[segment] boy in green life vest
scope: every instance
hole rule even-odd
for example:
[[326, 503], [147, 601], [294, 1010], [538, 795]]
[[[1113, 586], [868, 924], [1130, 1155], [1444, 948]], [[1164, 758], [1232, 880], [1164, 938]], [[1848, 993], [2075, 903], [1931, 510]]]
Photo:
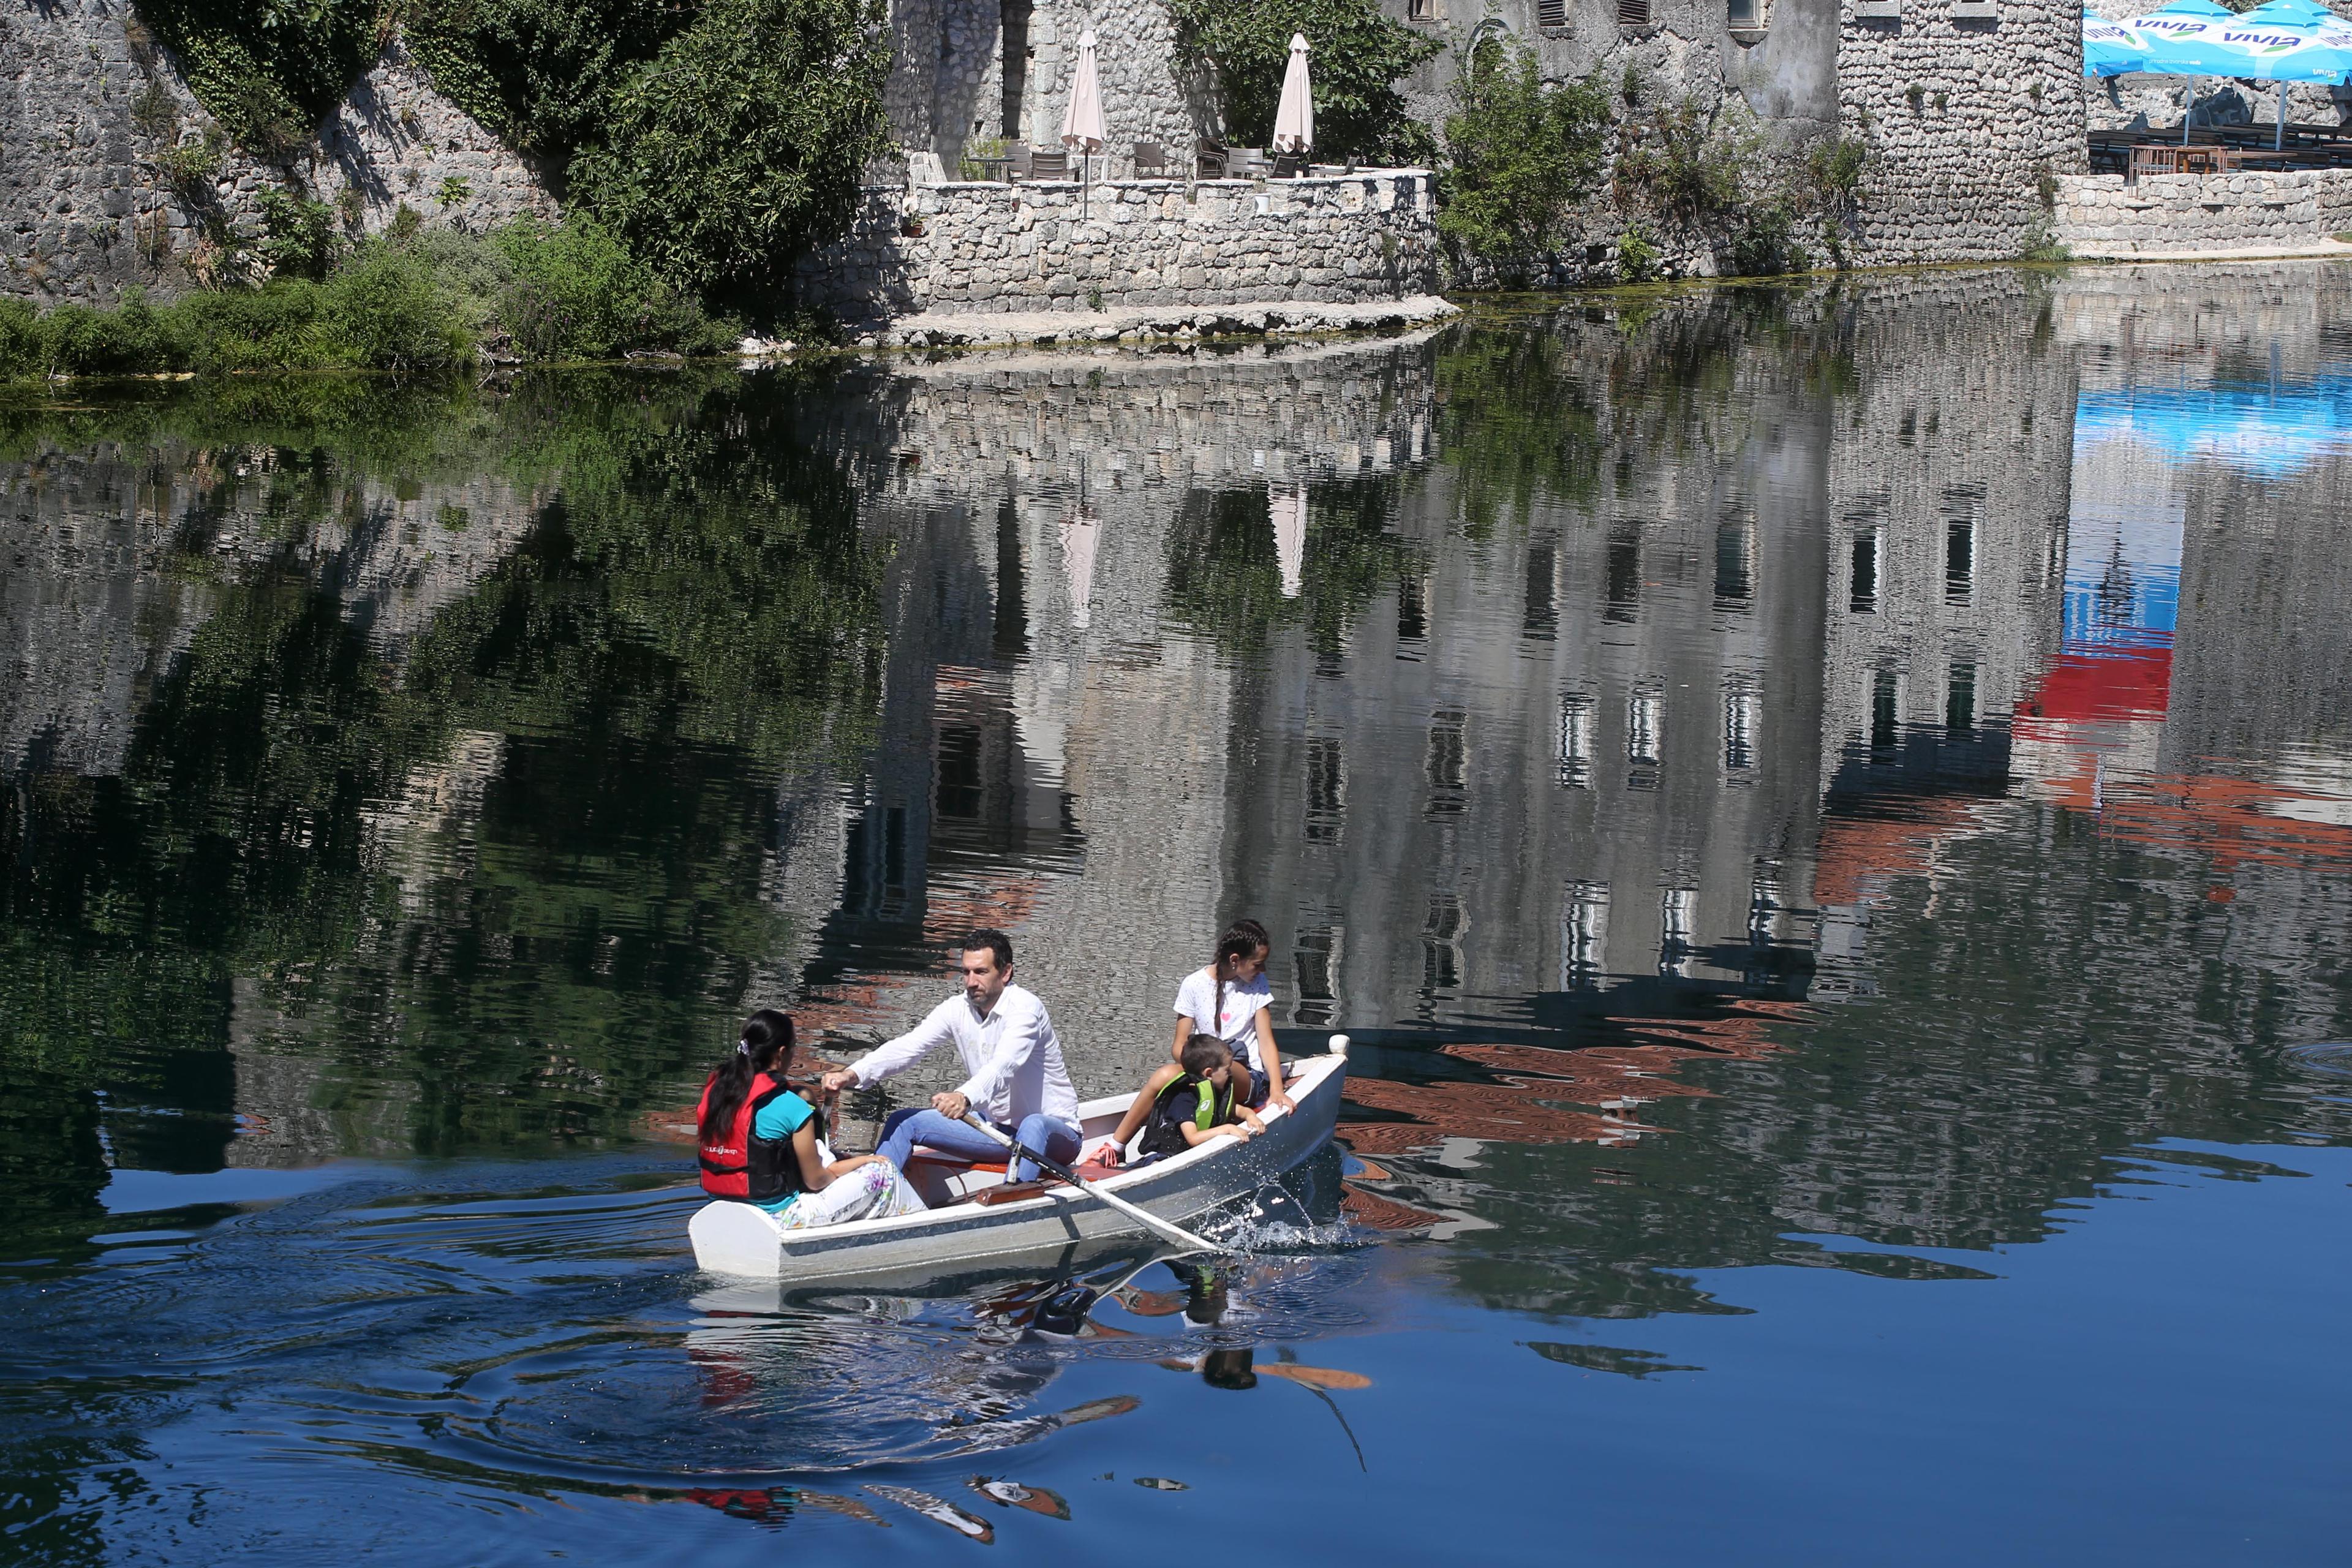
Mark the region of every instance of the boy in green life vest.
[[1130, 1105], [1105, 1152], [1112, 1160], [1141, 1125], [1144, 1135], [1140, 1152], [1146, 1156], [1175, 1154], [1220, 1135], [1244, 1141], [1265, 1130], [1260, 1119], [1242, 1101], [1249, 1088], [1248, 1069], [1239, 1065], [1227, 1047], [1213, 1036], [1195, 1034], [1186, 1041], [1180, 1068], [1158, 1069]]

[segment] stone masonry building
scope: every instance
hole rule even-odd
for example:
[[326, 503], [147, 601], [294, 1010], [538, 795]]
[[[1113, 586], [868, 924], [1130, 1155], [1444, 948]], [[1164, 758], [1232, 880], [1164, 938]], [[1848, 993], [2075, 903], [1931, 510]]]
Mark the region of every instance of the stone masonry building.
[[[1864, 266], [2011, 258], [2042, 235], [2096, 256], [2321, 241], [2352, 223], [2352, 175], [2328, 171], [2144, 181], [2086, 173], [2085, 127], [2161, 123], [2178, 94], [2137, 77], [2129, 88], [2084, 82], [2074, 0], [1380, 0], [1443, 47], [1405, 86], [1412, 111], [1434, 125], [1447, 113], [1458, 64], [1485, 39], [1525, 42], [1549, 80], [1591, 77], [1611, 87], [1613, 150], [1656, 132], [1662, 115], [1687, 105], [1714, 127], [1757, 134], [1791, 154], [1838, 138], [1864, 153], [1837, 250]], [[1215, 80], [1181, 64], [1168, 0], [892, 0], [896, 58], [884, 91], [896, 147], [854, 235], [803, 270], [803, 292], [849, 316], [870, 319], [935, 307], [959, 310], [1391, 299], [1437, 285], [1433, 184], [1425, 171], [1319, 190], [1202, 192], [1192, 176], [1195, 145], [1225, 127]], [[132, 288], [169, 294], [235, 271], [226, 232], [254, 233], [262, 193], [286, 186], [336, 204], [353, 229], [380, 233], [405, 207], [430, 222], [478, 229], [556, 205], [538, 171], [438, 91], [397, 40], [290, 160], [266, 163], [230, 147], [204, 190], [174, 186], [163, 155], [203, 142], [209, 121], [172, 58], [142, 28], [131, 0], [0, 0], [0, 293], [49, 303], [112, 301]], [[1168, 160], [1170, 188], [1102, 208], [1073, 184], [1006, 188], [961, 179], [987, 143], [1056, 144], [1082, 33], [1094, 31], [1109, 137], [1094, 170], [1113, 182], [1133, 177], [1138, 143], [1157, 143]], [[1606, 191], [1593, 201], [1586, 245], [1559, 268], [1557, 281], [1604, 280], [1623, 220]], [[1000, 266], [1005, 220], [1021, 231], [1010, 248], [1063, 244], [1100, 268]], [[2251, 118], [2272, 101], [2257, 91], [2219, 82], [2198, 103], [2206, 118]], [[2314, 89], [2298, 93], [2298, 118], [2338, 111]], [[1673, 259], [1686, 271], [1715, 269], [1700, 247]]]

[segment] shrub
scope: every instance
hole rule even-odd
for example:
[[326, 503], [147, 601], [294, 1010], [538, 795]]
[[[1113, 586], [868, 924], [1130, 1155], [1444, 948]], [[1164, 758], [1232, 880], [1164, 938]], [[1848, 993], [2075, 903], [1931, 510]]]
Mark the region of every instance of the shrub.
[[1638, 222], [1628, 225], [1619, 237], [1617, 247], [1617, 266], [1620, 280], [1629, 283], [1649, 282], [1659, 274], [1662, 256], [1654, 238]]
[[306, 279], [274, 281], [258, 289], [203, 292], [186, 297], [172, 307], [185, 324], [189, 353], [185, 364], [170, 366], [205, 373], [320, 367], [336, 362], [320, 329], [320, 287]]
[[1804, 270], [1811, 265], [1811, 256], [1798, 236], [1798, 216], [1786, 200], [1776, 198], [1755, 203], [1745, 209], [1737, 221], [1722, 255], [1729, 271], [1736, 276], [1760, 277]]
[[184, 205], [193, 206], [214, 200], [215, 181], [222, 166], [222, 133], [216, 129], [209, 129], [200, 141], [175, 145], [159, 152], [154, 163], [167, 185]]
[[1212, 69], [1222, 92], [1230, 132], [1242, 143], [1262, 146], [1270, 141], [1292, 34], [1303, 34], [1310, 43], [1318, 152], [1328, 156], [1354, 155], [1381, 161], [1424, 163], [1435, 150], [1427, 128], [1411, 116], [1396, 83], [1435, 56], [1442, 45], [1383, 14], [1375, 0], [1171, 0], [1180, 64], [1190, 69]]
[[859, 185], [865, 164], [886, 146], [887, 130], [880, 91], [891, 54], [882, 0], [711, 0], [689, 27], [664, 47], [652, 68], [635, 73], [613, 98], [608, 142], [576, 158], [570, 172], [574, 190], [664, 281], [677, 288], [749, 290], [771, 279], [804, 249], [845, 233], [861, 198]]
[[381, 242], [365, 247], [352, 264], [337, 273], [322, 289], [322, 327], [341, 359], [362, 367], [405, 371], [459, 363], [469, 355], [470, 346], [450, 314], [428, 268], [415, 256]]
[[1490, 265], [1511, 286], [1524, 286], [1533, 268], [1569, 241], [1574, 210], [1594, 189], [1601, 170], [1609, 110], [1605, 90], [1588, 79], [1546, 89], [1538, 78], [1535, 56], [1527, 47], [1488, 44], [1477, 49], [1455, 84], [1455, 111], [1444, 121], [1444, 132], [1449, 163], [1441, 175], [1438, 226], [1448, 244]]
[[335, 212], [326, 205], [280, 189], [261, 192], [258, 196], [265, 233], [256, 248], [274, 276], [321, 279], [332, 269], [342, 247], [335, 229]]
[[23, 379], [39, 375], [46, 369], [39, 317], [30, 302], [15, 298], [0, 298], [0, 382]]
[[1650, 135], [1621, 154], [1617, 170], [1621, 201], [1648, 205], [1670, 225], [1690, 231], [1705, 231], [1737, 211], [1746, 191], [1751, 187], [1761, 143], [1754, 134], [1720, 130], [1695, 100], [1686, 98], [1660, 110]]
[[2017, 258], [2023, 261], [2064, 263], [2073, 260], [2072, 250], [2058, 239], [2048, 214], [2038, 212], [2033, 214], [2021, 233]]
[[134, 127], [152, 140], [161, 142], [175, 139], [179, 125], [177, 104], [169, 90], [159, 80], [150, 79], [145, 87], [134, 100], [131, 113]]

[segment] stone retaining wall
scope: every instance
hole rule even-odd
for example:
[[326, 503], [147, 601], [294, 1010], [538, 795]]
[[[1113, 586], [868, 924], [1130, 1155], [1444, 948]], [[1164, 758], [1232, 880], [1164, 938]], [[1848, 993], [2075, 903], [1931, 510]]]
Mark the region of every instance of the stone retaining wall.
[[2305, 246], [2352, 229], [2352, 170], [2147, 175], [2129, 184], [2120, 174], [2061, 178], [2053, 225], [2054, 237], [2081, 258], [2129, 257], [2238, 247]]
[[1358, 302], [1431, 292], [1439, 285], [1432, 176], [1426, 170], [1382, 170], [1339, 177], [1261, 183], [1156, 181], [1096, 184], [958, 184], [874, 192], [850, 237], [802, 264], [797, 279], [802, 302], [859, 322], [919, 311], [982, 312], [1274, 301]]
[[[216, 176], [196, 190], [173, 190], [160, 163], [170, 148], [201, 142], [212, 123], [168, 54], [140, 27], [124, 0], [47, 0], [0, 17], [0, 296], [26, 297], [44, 306], [71, 300], [110, 305], [132, 287], [165, 295], [234, 277], [251, 263], [236, 250], [260, 232], [258, 195], [278, 188], [337, 204], [347, 228], [380, 233], [405, 205], [428, 223], [483, 229], [527, 212], [552, 215], [556, 205], [529, 164], [436, 90], [395, 39], [299, 155], [282, 163], [262, 162], [234, 147], [223, 148]], [[169, 113], [141, 117], [132, 109], [152, 89]]]

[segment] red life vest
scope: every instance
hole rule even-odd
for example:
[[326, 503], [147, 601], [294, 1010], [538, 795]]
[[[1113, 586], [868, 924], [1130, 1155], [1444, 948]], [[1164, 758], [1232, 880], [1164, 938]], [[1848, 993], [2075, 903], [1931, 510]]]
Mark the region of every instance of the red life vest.
[[[723, 1141], [702, 1140], [698, 1147], [701, 1185], [714, 1197], [767, 1203], [803, 1188], [790, 1139], [770, 1140], [756, 1137], [753, 1123], [758, 1111], [781, 1095], [790, 1091], [783, 1083], [764, 1073], [755, 1075]], [[707, 1083], [698, 1108], [697, 1125], [701, 1126], [716, 1080], [716, 1072]]]

